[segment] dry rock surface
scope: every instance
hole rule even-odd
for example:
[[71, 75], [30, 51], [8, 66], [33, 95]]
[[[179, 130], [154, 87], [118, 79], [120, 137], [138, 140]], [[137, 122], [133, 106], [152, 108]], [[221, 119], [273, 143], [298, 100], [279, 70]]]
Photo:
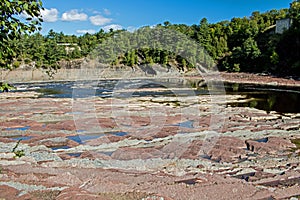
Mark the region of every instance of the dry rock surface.
[[240, 95], [218, 95], [217, 99], [208, 95], [199, 96], [165, 97], [158, 96], [146, 97], [131, 96], [126, 98], [106, 98], [94, 97], [73, 99], [67, 98], [37, 98], [37, 94], [24, 92], [6, 95], [0, 93], [0, 199], [76, 199], [165, 200], [236, 199], [299, 199], [300, 193], [300, 113], [285, 113], [267, 112], [253, 108], [228, 106], [226, 102], [239, 101]]

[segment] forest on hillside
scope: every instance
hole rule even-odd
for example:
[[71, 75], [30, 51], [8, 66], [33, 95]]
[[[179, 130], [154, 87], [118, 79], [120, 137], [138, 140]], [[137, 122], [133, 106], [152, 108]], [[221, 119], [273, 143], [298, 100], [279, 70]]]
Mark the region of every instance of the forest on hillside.
[[[206, 58], [198, 58], [203, 56], [205, 51], [211, 58], [208, 62], [210, 66], [217, 65], [218, 69], [222, 71], [235, 72], [243, 72], [266, 73], [283, 76], [289, 75], [296, 76], [300, 76], [300, 1], [295, 1], [291, 3], [290, 8], [278, 10], [273, 10], [263, 13], [257, 12], [253, 12], [251, 16], [240, 18], [234, 18], [229, 21], [223, 21], [216, 23], [209, 23], [207, 19], [203, 18], [199, 24], [192, 25], [178, 24], [172, 24], [167, 21], [154, 27], [143, 27], [132, 33], [122, 30], [105, 32], [101, 29], [95, 34], [85, 34], [81, 36], [67, 35], [50, 30], [46, 36], [39, 33], [31, 34], [24, 34], [18, 39], [11, 40], [9, 45], [13, 48], [17, 50], [16, 54], [11, 65], [11, 69], [26, 65], [33, 65], [37, 68], [56, 69], [60, 67], [58, 63], [63, 60], [70, 60], [82, 58], [93, 55], [93, 51], [106, 42], [121, 35], [128, 35], [129, 38], [143, 32], [143, 36], [138, 40], [148, 40], [144, 33], [150, 33], [154, 29], [164, 29], [179, 32], [195, 41], [203, 47], [203, 52], [199, 52], [193, 49], [193, 46], [188, 46], [192, 55], [190, 60], [183, 56], [179, 56], [176, 51], [169, 51], [159, 47], [163, 44], [156, 44], [158, 48], [152, 47], [140, 48], [128, 51], [122, 51], [123, 53], [110, 59], [110, 64], [115, 65], [126, 65], [132, 67], [146, 63], [151, 64], [158, 63], [164, 65], [174, 64], [181, 69], [188, 69], [193, 68], [199, 59], [209, 60]], [[290, 19], [292, 23], [291, 27], [282, 33], [276, 33], [275, 30], [276, 21], [281, 19]], [[128, 46], [132, 40], [119, 40], [119, 46]], [[187, 47], [188, 43], [181, 43]], [[109, 49], [106, 51], [113, 51], [113, 49]]]

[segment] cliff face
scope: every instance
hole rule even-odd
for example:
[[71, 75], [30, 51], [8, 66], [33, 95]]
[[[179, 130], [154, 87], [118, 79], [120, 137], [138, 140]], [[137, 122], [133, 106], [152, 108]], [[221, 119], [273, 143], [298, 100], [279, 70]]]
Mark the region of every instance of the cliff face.
[[31, 66], [23, 66], [19, 68], [12, 70], [0, 70], [1, 81], [12, 82], [46, 81], [52, 80], [57, 81], [63, 81], [86, 80], [110, 79], [131, 78], [136, 78], [175, 77], [179, 77], [187, 74], [192, 75], [197, 75], [197, 72], [193, 71], [180, 70], [177, 66], [163, 66], [155, 64], [153, 65], [142, 65], [131, 67], [126, 66], [122, 65], [116, 66], [112, 66], [99, 63], [94, 60], [80, 59], [68, 61], [64, 60], [59, 62], [59, 69], [55, 70], [52, 70], [40, 68], [38, 69]]
[[85, 61], [85, 59], [77, 59], [73, 60], [65, 60], [59, 61], [59, 64], [60, 68], [71, 69], [80, 69], [82, 65]]

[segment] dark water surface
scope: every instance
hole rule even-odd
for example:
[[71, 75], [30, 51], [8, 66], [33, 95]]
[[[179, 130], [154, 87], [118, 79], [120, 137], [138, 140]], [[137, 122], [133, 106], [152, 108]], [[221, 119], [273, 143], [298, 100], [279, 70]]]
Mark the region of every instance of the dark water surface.
[[[37, 83], [15, 84], [18, 89], [17, 91], [33, 91], [38, 92], [41, 94], [38, 98], [81, 98], [97, 96], [104, 98], [114, 97], [119, 98], [136, 97], [153, 96], [157, 97], [162, 96], [178, 96], [201, 95], [210, 95], [206, 85], [197, 88], [198, 83], [195, 81], [191, 81], [175, 79], [153, 80], [142, 79], [140, 80], [110, 80], [88, 81], [64, 82], [49, 82]], [[265, 86], [249, 84], [224, 83], [224, 88], [226, 92], [226, 95], [244, 95], [241, 99], [246, 101], [236, 103], [236, 102], [229, 103], [228, 105], [235, 107], [252, 107], [267, 111], [274, 111], [282, 113], [300, 113], [300, 88], [293, 87]], [[222, 90], [219, 94], [223, 94]]]
[[230, 103], [229, 105], [237, 107], [253, 107], [258, 109], [268, 111], [266, 112], [275, 111], [281, 113], [300, 113], [300, 88], [283, 87], [269, 86], [265, 86], [246, 84], [226, 84], [226, 92], [228, 95], [233, 94], [238, 94], [245, 95], [245, 99], [249, 100], [247, 102], [237, 103]]

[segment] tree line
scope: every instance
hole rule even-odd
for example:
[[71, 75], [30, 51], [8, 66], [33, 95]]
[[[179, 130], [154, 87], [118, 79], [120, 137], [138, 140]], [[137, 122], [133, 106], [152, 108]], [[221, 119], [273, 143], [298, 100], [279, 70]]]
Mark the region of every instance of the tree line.
[[[143, 27], [131, 33], [123, 30], [105, 32], [101, 30], [94, 34], [85, 34], [81, 36], [67, 35], [50, 30], [46, 36], [39, 33], [26, 32], [17, 37], [11, 37], [6, 40], [7, 46], [14, 51], [9, 60], [3, 59], [6, 57], [0, 55], [1, 67], [16, 68], [23, 64], [31, 65], [37, 68], [58, 69], [60, 60], [69, 60], [88, 57], [96, 59], [101, 58], [100, 62], [106, 62], [112, 65], [124, 65], [132, 67], [142, 64], [151, 64], [158, 63], [167, 67], [175, 66], [184, 71], [191, 69], [200, 63], [210, 67], [216, 65], [220, 71], [239, 72], [261, 72], [279, 75], [300, 75], [300, 0], [291, 2], [290, 8], [270, 11], [264, 13], [254, 12], [248, 17], [234, 18], [229, 21], [223, 21], [216, 23], [209, 23], [205, 17], [197, 24], [191, 26], [183, 24], [172, 24], [167, 21], [154, 27]], [[292, 22], [291, 27], [282, 33], [275, 33], [276, 20], [290, 18]], [[173, 45], [175, 37], [172, 32], [177, 32], [176, 41], [181, 40]], [[200, 45], [196, 45], [188, 39], [195, 41]], [[67, 44], [71, 49], [66, 48]]]

